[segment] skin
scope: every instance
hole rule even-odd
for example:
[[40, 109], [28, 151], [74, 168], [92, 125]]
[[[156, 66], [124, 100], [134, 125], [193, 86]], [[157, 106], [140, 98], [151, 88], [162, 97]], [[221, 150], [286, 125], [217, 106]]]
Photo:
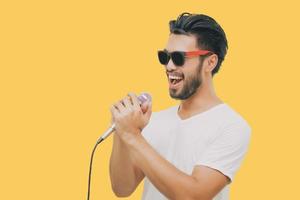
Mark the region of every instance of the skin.
[[[113, 144], [113, 148], [110, 160], [110, 176], [112, 188], [117, 197], [127, 197], [132, 194], [140, 182], [147, 176], [154, 186], [169, 199], [191, 200], [195, 199], [200, 200], [207, 200], [211, 199], [225, 187], [229, 183], [229, 179], [219, 171], [205, 166], [198, 165], [194, 166], [192, 174], [186, 174], [179, 170], [155, 151], [142, 136], [141, 132], [148, 123], [151, 115], [151, 103], [144, 103], [141, 107], [138, 102], [137, 97], [134, 93], [129, 93], [128, 96], [117, 102], [111, 106], [112, 119], [116, 125]], [[180, 107], [178, 113], [181, 119], [186, 119], [194, 115], [207, 110], [223, 102], [217, 97], [214, 90], [211, 72], [217, 64], [218, 58], [216, 53], [202, 60], [198, 57], [188, 58], [183, 67], [176, 67], [171, 60], [165, 67], [167, 73], [172, 73], [183, 74], [184, 78], [183, 82], [178, 89], [169, 89], [170, 96], [178, 99], [193, 79], [198, 79], [201, 83], [199, 87], [195, 89], [194, 94], [185, 99], [181, 99]], [[166, 47], [169, 52], [176, 51], [194, 51], [199, 49], [196, 42], [196, 37], [192, 35], [182, 35], [170, 34]]]

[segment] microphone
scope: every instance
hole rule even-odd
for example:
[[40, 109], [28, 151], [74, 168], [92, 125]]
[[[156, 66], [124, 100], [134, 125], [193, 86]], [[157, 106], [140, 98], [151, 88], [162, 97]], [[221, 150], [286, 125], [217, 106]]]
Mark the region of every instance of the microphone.
[[[113, 123], [106, 131], [97, 141], [97, 145], [98, 144], [108, 137], [115, 129], [115, 123]], [[142, 93], [141, 95], [137, 97], [139, 101], [140, 106], [141, 105], [145, 102], [147, 101], [151, 102], [152, 98], [151, 98], [150, 94], [146, 93]]]

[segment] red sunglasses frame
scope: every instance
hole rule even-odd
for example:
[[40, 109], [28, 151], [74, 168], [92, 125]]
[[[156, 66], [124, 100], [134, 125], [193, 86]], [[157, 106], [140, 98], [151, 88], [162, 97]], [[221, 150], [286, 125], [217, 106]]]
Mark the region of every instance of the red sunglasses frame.
[[193, 57], [201, 55], [205, 55], [209, 53], [214, 53], [212, 51], [204, 50], [196, 50], [198, 51], [183, 52], [186, 57]]

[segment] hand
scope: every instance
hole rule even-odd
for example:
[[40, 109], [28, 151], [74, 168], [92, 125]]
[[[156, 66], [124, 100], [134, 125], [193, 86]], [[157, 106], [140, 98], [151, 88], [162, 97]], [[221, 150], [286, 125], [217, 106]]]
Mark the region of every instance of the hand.
[[112, 119], [115, 124], [115, 131], [121, 138], [126, 137], [129, 135], [131, 136], [135, 136], [139, 134], [140, 134], [144, 127], [148, 124], [152, 111], [152, 107], [151, 102], [145, 101], [140, 107], [139, 101], [137, 97], [134, 93], [129, 93], [128, 96], [116, 103], [111, 106], [110, 110], [112, 114]]

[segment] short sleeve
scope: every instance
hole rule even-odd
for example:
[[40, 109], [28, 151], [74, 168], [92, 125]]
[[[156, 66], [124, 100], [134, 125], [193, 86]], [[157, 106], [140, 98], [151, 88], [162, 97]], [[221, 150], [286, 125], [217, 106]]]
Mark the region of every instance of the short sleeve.
[[215, 139], [201, 155], [196, 164], [197, 165], [201, 165], [210, 167], [219, 171], [225, 175], [230, 179], [230, 182], [232, 182], [235, 174], [239, 168], [244, 157], [247, 151], [250, 140], [251, 130], [250, 126], [246, 122], [240, 123], [235, 123], [228, 126], [220, 132], [219, 136], [215, 138]]

